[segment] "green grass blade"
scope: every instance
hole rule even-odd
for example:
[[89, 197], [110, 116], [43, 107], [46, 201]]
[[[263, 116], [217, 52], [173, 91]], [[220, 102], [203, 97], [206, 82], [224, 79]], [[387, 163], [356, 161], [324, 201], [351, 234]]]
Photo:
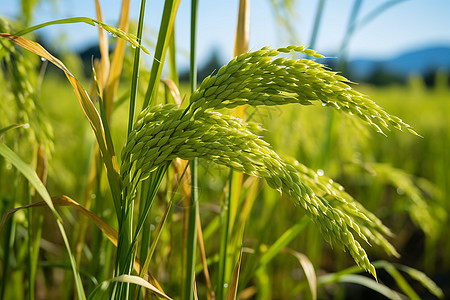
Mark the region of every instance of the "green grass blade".
[[315, 272], [314, 267], [312, 263], [308, 257], [302, 253], [297, 252], [287, 248], [287, 252], [293, 255], [299, 262], [304, 272], [310, 289], [311, 295], [313, 300], [317, 300], [317, 278]]
[[355, 0], [352, 9], [351, 13], [349, 17], [344, 37], [342, 41], [341, 42], [340, 48], [338, 52], [338, 58], [339, 56], [342, 62], [343, 60], [346, 49], [352, 36], [354, 32], [355, 28], [354, 24], [355, 24], [362, 5], [363, 0]]
[[171, 300], [173, 299], [160, 291], [153, 285], [147, 281], [140, 277], [131, 275], [121, 275], [108, 280], [101, 283], [93, 290], [89, 296], [88, 300], [104, 299], [108, 299], [108, 290], [111, 284], [116, 282], [130, 284], [134, 284], [148, 289], [156, 295], [161, 299]]
[[21, 36], [34, 31], [48, 26], [55, 25], [66, 24], [81, 23], [85, 23], [90, 25], [95, 26], [95, 24], [94, 19], [93, 19], [86, 17], [76, 17], [72, 18], [67, 18], [43, 23], [26, 28], [14, 34], [14, 35], [19, 36]]
[[56, 211], [54, 207], [50, 196], [47, 190], [38, 176], [34, 170], [22, 160], [9, 148], [4, 144], [0, 144], [0, 154], [7, 159], [27, 178], [30, 183], [36, 190], [49, 207], [56, 219], [57, 225], [63, 239], [70, 261], [75, 280], [76, 289], [77, 293], [79, 299], [86, 299], [83, 287], [79, 273], [77, 270], [75, 259], [72, 254], [68, 239], [62, 224], [62, 220], [60, 216]]
[[138, 220], [134, 234], [133, 239], [131, 243], [127, 254], [127, 258], [130, 264], [130, 270], [134, 259], [134, 251], [140, 234], [150, 211], [151, 207], [161, 183], [164, 176], [169, 166], [167, 165], [160, 168], [155, 174], [151, 181], [148, 182], [147, 188], [149, 189], [147, 193], [148, 196], [145, 199], [141, 197], [141, 201], [145, 201], [145, 204], [143, 210], [140, 214]]
[[110, 33], [115, 37], [121, 38], [129, 43], [133, 46], [139, 48], [147, 54], [152, 56], [151, 52], [139, 43], [137, 37], [122, 30], [116, 27], [112, 26], [91, 18], [85, 17], [75, 17], [73, 18], [68, 18], [47, 22], [26, 28], [14, 34], [16, 36], [21, 36], [34, 31], [51, 25], [70, 24], [79, 23], [83, 23], [94, 26], [97, 25], [101, 27]]
[[[128, 131], [128, 135], [132, 131], [134, 122], [135, 109], [136, 103], [136, 99], [138, 84], [139, 69], [140, 61], [140, 51], [137, 49], [134, 50], [134, 55], [133, 70], [131, 83], [130, 104], [129, 110]], [[141, 0], [140, 11], [137, 33], [137, 41], [141, 46], [142, 35], [144, 26], [143, 25], [146, 0]]]
[[268, 251], [263, 254], [260, 260], [260, 265], [263, 266], [270, 262], [273, 258], [291, 242], [305, 227], [309, 221], [308, 217], [304, 216], [300, 221], [300, 222], [296, 224], [289, 229], [270, 247]]
[[179, 81], [177, 68], [176, 61], [176, 50], [175, 35], [175, 31], [173, 31], [171, 37], [170, 36], [169, 53], [170, 73], [170, 77], [177, 87], [178, 85], [179, 87]]
[[88, 94], [79, 82], [59, 59], [53, 56], [39, 44], [21, 37], [15, 36], [8, 34], [0, 33], [0, 37], [7, 39], [24, 48], [44, 58], [52, 63], [64, 72], [66, 76], [73, 88], [76, 94], [80, 104], [86, 117], [90, 123], [96, 137], [100, 149], [102, 153], [102, 158], [107, 170], [107, 174], [113, 198], [117, 216], [119, 221], [121, 220], [120, 213], [120, 198], [121, 194], [120, 185], [120, 181], [115, 152], [112, 143], [108, 142], [107, 136], [109, 133], [104, 131], [104, 126], [98, 112]]
[[360, 285], [368, 288], [381, 294], [389, 299], [397, 300], [401, 300], [405, 298], [405, 296], [395, 291], [384, 285], [379, 283], [373, 279], [365, 277], [366, 276], [349, 274], [348, 275], [338, 276], [334, 282], [347, 283], [351, 283]]
[[320, 24], [322, 19], [323, 11], [325, 4], [325, 0], [319, 0], [315, 17], [314, 22], [313, 29], [310, 40], [309, 47], [314, 48], [315, 48], [316, 40], [318, 35]]
[[396, 264], [395, 263], [395, 267], [406, 273], [412, 278], [418, 281], [419, 282], [434, 295], [440, 299], [444, 299], [444, 294], [441, 288], [438, 287], [435, 282], [430, 279], [426, 274], [416, 269], [407, 266]]
[[[223, 298], [225, 292], [224, 288], [226, 281], [226, 274], [228, 253], [228, 244], [230, 233], [230, 225], [231, 211], [230, 207], [232, 191], [230, 186], [228, 196], [224, 197], [225, 202], [221, 205], [220, 222], [221, 223], [220, 230], [219, 255], [218, 276], [216, 285], [217, 287], [216, 294], [219, 300]], [[231, 187], [233, 180], [233, 176], [234, 172], [230, 169], [229, 178], [229, 184]]]
[[234, 269], [231, 280], [231, 283], [225, 299], [228, 300], [235, 300], [237, 297], [240, 270], [242, 259], [242, 248], [241, 246], [239, 257]]
[[389, 264], [385, 266], [385, 270], [392, 276], [400, 289], [406, 294], [409, 299], [414, 300], [418, 300], [422, 299], [419, 296], [401, 274], [393, 265]]
[[147, 107], [151, 101], [155, 98], [160, 79], [165, 57], [165, 54], [170, 41], [169, 37], [170, 37], [173, 31], [175, 19], [176, 14], [181, 0], [166, 0], [161, 21], [158, 38], [154, 56], [155, 60], [153, 61], [148, 87], [145, 96], [144, 101], [143, 108]]
[[4, 295], [8, 284], [8, 276], [5, 274], [8, 274], [10, 267], [10, 252], [13, 247], [14, 240], [15, 224], [14, 225], [15, 220], [12, 218], [4, 225], [2, 221], [2, 227], [0, 227], [0, 232], [4, 226], [6, 234], [5, 232], [3, 243], [2, 245], [4, 250], [3, 255], [2, 276], [0, 288], [0, 299], [4, 299]]
[[197, 159], [195, 159], [190, 162], [191, 180], [191, 197], [188, 209], [188, 224], [186, 242], [186, 264], [184, 273], [183, 288], [183, 295], [182, 299], [187, 299], [191, 300], [195, 299], [194, 296], [195, 265], [196, 252], [197, 236], [198, 200], [198, 193], [197, 188], [198, 184], [197, 171]]
[[42, 198], [46, 203], [54, 215], [57, 220], [62, 221], [61, 217], [55, 209], [50, 196], [47, 191], [44, 185], [34, 170], [27, 164], [14, 152], [7, 146], [1, 142], [0, 147], [0, 155], [4, 157], [10, 161], [27, 179], [33, 186]]

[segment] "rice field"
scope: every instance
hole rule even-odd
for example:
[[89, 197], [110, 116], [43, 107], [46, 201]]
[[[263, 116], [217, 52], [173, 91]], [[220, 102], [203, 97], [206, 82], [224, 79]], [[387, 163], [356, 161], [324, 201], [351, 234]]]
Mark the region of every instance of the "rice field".
[[[0, 93], [0, 210], [2, 217], [0, 232], [0, 299], [342, 299], [367, 297], [371, 299], [444, 299], [449, 292], [450, 268], [447, 224], [449, 187], [450, 91], [445, 74], [440, 74], [435, 87], [427, 87], [421, 77], [412, 76], [407, 84], [382, 87], [356, 85], [316, 61], [324, 56], [305, 46], [289, 46], [248, 51], [248, 1], [240, 0], [234, 58], [212, 75], [198, 82], [196, 50], [198, 2], [191, 2], [190, 81], [180, 83], [175, 56], [177, 50], [172, 33], [180, 0], [166, 0], [154, 50], [142, 46], [145, 1], [141, 1], [141, 14], [133, 32], [129, 30], [129, 1], [123, 1], [119, 25], [105, 24], [97, 1], [97, 20], [82, 17], [56, 21], [32, 27], [0, 19], [1, 88]], [[50, 25], [59, 26], [65, 23], [86, 23], [98, 28], [100, 58], [92, 61], [90, 76], [83, 75], [83, 62], [71, 52], [56, 58], [34, 39], [33, 30]], [[154, 57], [149, 69], [142, 63], [143, 55]], [[108, 39], [115, 39], [111, 54]]]

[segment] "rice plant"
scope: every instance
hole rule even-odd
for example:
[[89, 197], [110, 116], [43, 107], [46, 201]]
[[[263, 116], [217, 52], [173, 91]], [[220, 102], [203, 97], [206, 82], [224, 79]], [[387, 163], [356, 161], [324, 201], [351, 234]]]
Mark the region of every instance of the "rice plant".
[[[418, 135], [411, 126], [387, 112], [363, 94], [355, 90], [347, 79], [316, 61], [324, 56], [311, 49], [294, 45], [273, 49], [268, 47], [248, 52], [248, 1], [240, 1], [234, 59], [203, 80], [197, 88], [196, 63], [197, 1], [192, 1], [191, 11], [190, 88], [185, 101], [181, 100], [175, 59], [174, 24], [180, 0], [166, 0], [150, 70], [142, 66], [141, 52], [151, 54], [142, 44], [146, 0], [142, 1], [136, 35], [128, 32], [130, 2], [123, 0], [118, 27], [103, 23], [100, 3], [96, 0], [97, 20], [84, 17], [58, 20], [15, 31], [2, 24], [0, 54], [6, 71], [3, 80], [11, 86], [7, 94], [16, 99], [17, 107], [7, 124], [2, 123], [0, 153], [10, 164], [6, 172], [14, 185], [13, 192], [5, 188], [5, 213], [1, 225], [2, 232], [6, 232], [2, 256], [2, 298], [17, 297], [5, 282], [13, 276], [15, 285], [25, 276], [27, 289], [22, 296], [30, 298], [49, 297], [48, 291], [40, 295], [37, 272], [62, 268], [65, 289], [60, 287], [53, 296], [58, 298], [99, 299], [147, 299], [154, 296], [163, 299], [245, 299], [258, 295], [261, 299], [273, 297], [268, 283], [270, 263], [283, 253], [291, 254], [302, 266], [306, 276], [298, 293], [308, 284], [311, 297], [317, 299], [317, 287], [335, 282], [358, 282], [394, 299], [400, 294], [377, 282], [377, 267], [390, 271], [404, 293], [411, 297], [416, 295], [397, 270], [401, 270], [420, 282], [435, 295], [442, 297], [442, 291], [420, 271], [384, 262], [371, 263], [366, 248], [376, 244], [386, 255], [398, 256], [398, 252], [389, 240], [393, 234], [376, 215], [367, 209], [332, 179], [291, 157], [281, 155], [263, 138], [263, 126], [252, 121], [245, 110], [256, 112], [266, 107], [293, 106], [315, 106], [323, 110], [332, 109], [381, 134], [386, 130], [396, 129]], [[92, 129], [90, 147], [80, 163], [85, 166], [79, 201], [67, 195], [52, 196], [52, 189], [45, 187], [46, 171], [44, 152], [49, 156], [52, 151], [51, 131], [37, 105], [39, 82], [30, 83], [25, 70], [30, 53], [23, 49], [30, 51], [60, 69], [67, 78]], [[86, 89], [64, 63], [26, 35], [39, 28], [65, 23], [84, 23], [98, 27], [101, 59], [93, 62], [91, 88]], [[318, 278], [308, 256], [286, 246], [302, 233], [309, 221], [329, 244], [349, 253], [358, 267]], [[42, 244], [43, 218], [32, 211], [42, 206], [50, 208], [66, 249], [66, 256], [61, 264], [50, 259], [45, 266], [38, 253]], [[294, 219], [293, 226], [283, 231], [269, 248], [263, 240], [272, 225], [270, 221], [282, 208], [293, 205], [281, 198], [289, 198], [296, 208], [289, 213]], [[209, 199], [200, 201], [202, 184], [208, 185], [217, 178], [218, 182]], [[27, 122], [35, 139], [24, 140], [21, 135], [13, 136]], [[133, 62], [128, 79], [119, 86], [119, 79], [128, 58]], [[201, 202], [219, 206], [217, 214], [201, 211]], [[117, 40], [110, 59], [107, 32], [111, 33]], [[41, 149], [36, 153], [22, 153], [18, 143]], [[170, 65], [170, 78], [161, 79], [166, 56]], [[128, 111], [124, 111], [119, 93], [122, 88], [129, 103]], [[16, 243], [16, 227], [27, 229]], [[374, 279], [354, 275], [360, 270], [367, 271]], [[258, 233], [256, 242], [246, 238], [247, 232]], [[427, 207], [422, 199], [415, 197], [417, 208]], [[402, 176], [389, 170], [393, 182]], [[70, 211], [54, 207], [75, 207], [77, 215]], [[418, 214], [416, 220], [419, 224], [429, 221]], [[18, 266], [21, 262], [28, 263], [25, 271]], [[383, 166], [373, 164], [380, 174]], [[112, 130], [120, 127], [121, 136]], [[264, 218], [254, 217], [257, 210]], [[265, 184], [272, 189], [261, 191]], [[116, 118], [115, 113], [129, 118]], [[26, 220], [21, 214], [26, 207]]]

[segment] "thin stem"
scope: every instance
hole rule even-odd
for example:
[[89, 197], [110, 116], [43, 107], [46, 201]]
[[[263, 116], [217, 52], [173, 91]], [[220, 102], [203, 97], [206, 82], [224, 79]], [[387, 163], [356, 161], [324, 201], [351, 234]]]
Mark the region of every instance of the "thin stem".
[[[191, 300], [194, 299], [195, 256], [196, 252], [197, 236], [197, 226], [198, 204], [198, 193], [197, 189], [198, 183], [197, 171], [198, 159], [194, 158], [190, 163], [191, 179], [191, 197], [188, 209], [188, 222], [186, 256], [186, 263], [183, 295], [183, 299], [187, 299]], [[196, 89], [197, 79], [196, 42], [196, 30], [197, 24], [198, 2], [197, 0], [192, 0], [191, 5], [191, 24], [190, 47], [190, 82], [191, 94]]]
[[355, 0], [352, 9], [348, 22], [344, 38], [343, 39], [338, 53], [338, 57], [340, 58], [339, 70], [342, 71], [343, 68], [345, 63], [346, 50], [348, 46], [350, 39], [353, 34], [355, 27], [354, 25], [356, 22], [357, 17], [359, 13], [363, 0]]
[[[133, 128], [135, 111], [136, 99], [138, 83], [139, 72], [140, 58], [140, 52], [141, 54], [140, 48], [135, 48], [134, 53], [134, 59], [132, 79], [131, 85], [130, 102], [129, 112], [128, 129], [128, 135], [130, 134]], [[137, 31], [137, 41], [141, 46], [142, 39], [144, 16], [146, 0], [141, 0], [141, 4], [139, 20]]]
[[159, 82], [164, 62], [165, 55], [169, 42], [169, 38], [173, 31], [174, 24], [175, 18], [176, 13], [181, 0], [166, 0], [165, 2], [157, 43], [155, 52], [154, 59], [152, 66], [149, 83], [144, 99], [143, 108], [146, 108], [156, 96]]
[[230, 169], [229, 178], [229, 183], [230, 185], [228, 197], [226, 197], [221, 209], [221, 214], [220, 218], [221, 222], [220, 242], [219, 257], [218, 278], [217, 285], [217, 295], [218, 299], [223, 299], [224, 294], [225, 276], [227, 264], [227, 256], [228, 240], [230, 224], [231, 210], [232, 191], [233, 177], [234, 172]]
[[310, 47], [313, 49], [315, 48], [316, 41], [318, 34], [319, 29], [323, 13], [323, 9], [325, 4], [325, 0], [320, 0], [318, 4], [318, 5], [315, 18], [314, 21], [313, 31], [312, 32], [310, 41], [309, 46]]

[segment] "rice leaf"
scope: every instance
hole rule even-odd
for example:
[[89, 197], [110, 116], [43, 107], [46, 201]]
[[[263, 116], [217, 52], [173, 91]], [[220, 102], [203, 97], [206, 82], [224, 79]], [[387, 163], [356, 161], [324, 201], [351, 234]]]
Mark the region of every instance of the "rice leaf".
[[386, 286], [370, 278], [365, 277], [361, 275], [346, 274], [348, 275], [337, 276], [333, 281], [334, 282], [347, 283], [351, 283], [360, 285], [368, 288], [381, 294], [389, 299], [396, 300], [403, 300], [407, 299], [406, 296], [393, 290]]
[[312, 263], [307, 256], [302, 253], [297, 252], [290, 249], [286, 249], [285, 251], [286, 251], [294, 256], [299, 262], [304, 272], [311, 292], [312, 298], [314, 300], [318, 299], [317, 298], [317, 278], [315, 272], [314, 267]]
[[107, 174], [109, 181], [118, 219], [120, 220], [119, 214], [120, 212], [120, 184], [117, 163], [114, 150], [112, 143], [107, 143], [106, 133], [109, 135], [109, 131], [105, 133], [103, 124], [96, 108], [87, 93], [75, 77], [70, 72], [61, 61], [53, 56], [37, 43], [17, 36], [9, 35], [11, 34], [0, 33], [0, 37], [5, 38], [26, 49], [38, 55], [51, 62], [63, 71], [71, 84], [74, 90], [86, 116], [89, 121], [94, 132], [101, 151], [103, 160], [107, 169]]
[[164, 293], [159, 290], [153, 285], [139, 276], [129, 275], [122, 275], [115, 277], [99, 284], [90, 295], [88, 299], [103, 299], [105, 298], [111, 283], [117, 282], [130, 284], [134, 284], [145, 288], [150, 290], [154, 294], [160, 298], [169, 300], [173, 300]]
[[[109, 51], [108, 38], [106, 32], [103, 28], [99, 26], [98, 29], [99, 47], [101, 56], [100, 61], [100, 66], [97, 72], [98, 76], [98, 81], [100, 93], [100, 97], [103, 98], [103, 90], [107, 83], [108, 77], [110, 70]], [[96, 14], [98, 21], [103, 22], [103, 18], [100, 5], [99, 0], [95, 0]]]
[[394, 279], [401, 291], [406, 294], [409, 299], [414, 300], [419, 300], [421, 299], [414, 290], [401, 274], [393, 265], [389, 264], [387, 264], [384, 268]]
[[[62, 222], [61, 217], [55, 209], [47, 190], [42, 182], [39, 178], [35, 171], [27, 164], [14, 152], [7, 146], [3, 143], [0, 143], [0, 155], [8, 160], [23, 174], [36, 190], [42, 198], [44, 202], [50, 209], [55, 217], [58, 221]], [[10, 217], [6, 218], [4, 215], [0, 229], [0, 231], [6, 221]]]
[[[64, 195], [51, 198], [52, 204], [54, 206], [71, 206], [75, 208], [85, 216], [89, 219], [93, 221], [96, 225], [106, 236], [111, 242], [115, 246], [117, 246], [118, 238], [118, 232], [102, 219], [89, 210], [84, 207], [69, 197]], [[0, 226], [0, 232], [3, 227], [11, 216], [16, 212], [23, 209], [39, 207], [47, 206], [46, 201], [39, 201], [30, 204], [7, 211], [3, 217]], [[153, 285], [157, 287], [160, 291], [162, 289], [158, 282], [150, 275], [152, 274], [147, 273]], [[139, 270], [143, 270], [139, 261], [136, 259], [134, 262], [134, 269], [138, 272]], [[144, 277], [145, 273], [141, 273], [141, 276]]]
[[[59, 231], [60, 231], [70, 262], [74, 276], [77, 295], [79, 299], [86, 299], [80, 275], [77, 269], [75, 259], [72, 254], [68, 239], [62, 224], [62, 220], [60, 216], [56, 211], [53, 204], [49, 194], [47, 190], [38, 176], [34, 170], [28, 165], [24, 162], [9, 148], [4, 144], [0, 142], [0, 154], [11, 162], [28, 180], [31, 184], [36, 190], [43, 199], [43, 200], [50, 209], [55, 217]], [[6, 216], [4, 216], [2, 222], [0, 226], [0, 232], [6, 221]]]
[[429, 278], [426, 274], [419, 270], [401, 264], [386, 262], [388, 261], [378, 261], [373, 264], [378, 268], [384, 268], [396, 281], [400, 288], [412, 299], [420, 299], [420, 297], [416, 294], [412, 288], [404, 278], [397, 270], [404, 272], [409, 275], [412, 279], [416, 280], [422, 284], [425, 288], [438, 298], [442, 299], [444, 298], [444, 294], [441, 288], [438, 287], [434, 281]]
[[128, 33], [121, 29], [104, 23], [94, 19], [86, 17], [75, 17], [73, 18], [68, 18], [47, 22], [26, 28], [12, 35], [21, 36], [41, 28], [52, 25], [64, 24], [83, 23], [90, 25], [95, 26], [96, 24], [113, 35], [114, 37], [118, 37], [124, 40], [134, 46], [140, 49], [147, 54], [152, 56], [152, 54], [144, 47], [139, 44], [136, 37], [132, 34]]
[[197, 223], [197, 237], [198, 247], [202, 264], [203, 269], [203, 273], [205, 277], [206, 289], [206, 296], [208, 300], [215, 299], [214, 290], [213, 290], [210, 276], [208, 268], [208, 265], [206, 253], [204, 242], [202, 229], [200, 217], [198, 214]]
[[396, 267], [402, 271], [406, 273], [414, 279], [421, 283], [424, 287], [428, 289], [432, 294], [441, 299], [442, 299], [446, 298], [441, 288], [432, 280], [424, 273], [419, 270], [407, 266], [395, 264]]
[[242, 248], [241, 246], [240, 254], [237, 262], [234, 269], [230, 286], [229, 288], [225, 299], [228, 300], [234, 300], [237, 298], [237, 294], [239, 279], [240, 270], [242, 258]]
[[276, 242], [272, 244], [270, 248], [263, 254], [260, 260], [260, 265], [266, 265], [290, 243], [305, 227], [309, 223], [309, 218], [303, 217], [299, 222], [284, 232], [282, 236], [280, 236]]
[[[129, 14], [130, 0], [123, 0], [122, 3], [120, 16], [119, 20], [119, 24], [116, 33], [112, 33], [122, 38], [117, 41], [113, 55], [108, 78], [108, 82], [105, 88], [104, 94], [104, 98], [106, 117], [107, 121], [110, 122], [111, 117], [113, 109], [113, 102], [118, 89], [120, 76], [122, 72], [123, 63], [125, 51], [126, 42], [129, 42], [135, 47], [141, 48], [140, 42], [137, 41], [137, 37], [133, 36], [132, 35], [132, 39], [126, 39], [127, 36], [131, 36], [127, 33], [129, 24]], [[104, 26], [98, 25], [107, 30], [109, 30]]]
[[158, 38], [154, 56], [155, 58], [152, 65], [149, 82], [148, 85], [144, 100], [143, 109], [147, 107], [151, 101], [155, 98], [159, 81], [164, 63], [166, 53], [173, 30], [174, 26], [175, 18], [181, 0], [166, 0], [165, 3], [163, 13], [159, 30]]
[[[118, 235], [116, 230], [103, 220], [92, 212], [70, 198], [64, 195], [51, 198], [51, 202], [53, 206], [70, 206], [74, 207], [85, 216], [92, 220], [97, 226], [116, 247], [117, 245], [117, 239]], [[15, 208], [6, 212], [5, 216], [3, 217], [2, 222], [0, 228], [2, 228], [5, 222], [16, 212], [23, 209], [38, 207], [47, 206], [46, 201], [39, 201], [31, 204], [20, 207]]]
[[183, 99], [181, 98], [179, 90], [177, 86], [173, 80], [169, 79], [161, 79], [161, 82], [166, 85], [170, 92], [174, 100], [178, 107], [179, 107], [182, 105], [183, 101]]
[[135, 284], [143, 287], [150, 290], [151, 291], [156, 295], [164, 299], [170, 300], [173, 298], [171, 298], [165, 294], [160, 291], [154, 286], [147, 281], [142, 278], [138, 276], [128, 275], [119, 275], [121, 276], [114, 277], [111, 281], [127, 283]]
[[[136, 99], [138, 87], [139, 70], [140, 62], [140, 51], [137, 49], [134, 50], [133, 69], [131, 83], [130, 102], [129, 109], [128, 130], [128, 134], [130, 133], [134, 124], [135, 113], [136, 103]], [[141, 0], [140, 8], [140, 12], [137, 31], [137, 40], [139, 44], [141, 44], [143, 31], [144, 27], [143, 23], [144, 23], [145, 8], [146, 2], [145, 0]]]

